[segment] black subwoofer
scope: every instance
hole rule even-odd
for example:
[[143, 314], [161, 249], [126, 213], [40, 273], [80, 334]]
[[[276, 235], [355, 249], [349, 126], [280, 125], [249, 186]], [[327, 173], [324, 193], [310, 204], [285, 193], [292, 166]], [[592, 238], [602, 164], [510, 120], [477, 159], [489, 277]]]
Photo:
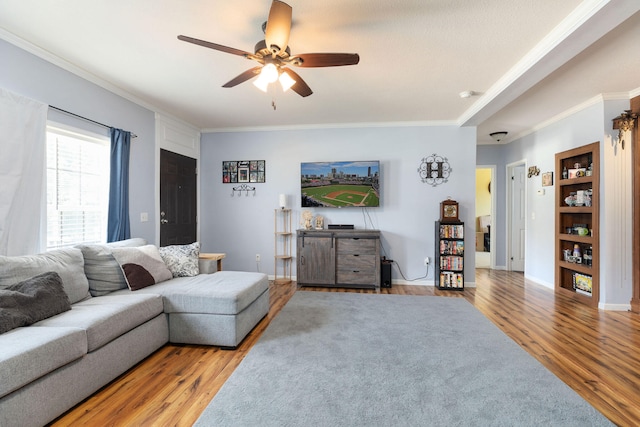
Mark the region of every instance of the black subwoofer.
[[381, 278], [380, 285], [382, 288], [392, 288], [392, 282], [391, 273], [392, 261], [390, 260], [382, 259], [380, 267], [381, 274]]

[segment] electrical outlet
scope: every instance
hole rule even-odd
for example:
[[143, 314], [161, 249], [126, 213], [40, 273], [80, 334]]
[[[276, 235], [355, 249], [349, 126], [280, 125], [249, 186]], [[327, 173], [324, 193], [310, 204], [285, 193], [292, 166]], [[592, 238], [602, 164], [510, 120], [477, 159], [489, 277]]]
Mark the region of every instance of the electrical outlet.
[[424, 265], [427, 266], [429, 265], [430, 261], [429, 257], [426, 257], [424, 260]]
[[261, 257], [260, 254], [256, 254], [256, 262], [260, 262], [261, 261]]

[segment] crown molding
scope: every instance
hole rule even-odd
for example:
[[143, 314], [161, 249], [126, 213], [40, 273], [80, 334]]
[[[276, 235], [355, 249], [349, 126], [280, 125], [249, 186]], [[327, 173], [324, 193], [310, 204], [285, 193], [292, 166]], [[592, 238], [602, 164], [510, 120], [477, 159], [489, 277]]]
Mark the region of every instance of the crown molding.
[[190, 127], [194, 126], [175, 116], [160, 109], [146, 101], [102, 78], [38, 46], [25, 40], [1, 27], [0, 28], [0, 38], [13, 45], [64, 70], [69, 72], [102, 88], [133, 103], [149, 110], [155, 113], [159, 113], [164, 116], [169, 117]]
[[348, 123], [318, 124], [287, 125], [279, 126], [236, 127], [220, 128], [209, 128], [200, 130], [203, 133], [228, 133], [251, 132], [288, 131], [311, 130], [334, 129], [372, 128], [393, 127], [446, 127], [450, 126], [455, 127], [459, 127], [456, 120], [444, 120], [440, 121], [421, 121], [377, 122]]
[[640, 3], [628, 2], [615, 4], [610, 0], [585, 0], [491, 87], [466, 111], [457, 119], [460, 126], [479, 124], [516, 99], [525, 92], [592, 44], [613, 28], [640, 10]]
[[[515, 141], [533, 133], [541, 130], [573, 115], [579, 112], [595, 105], [606, 101], [625, 100], [633, 99], [632, 92], [617, 92], [615, 93], [608, 93], [597, 95], [558, 114], [542, 122], [541, 122], [529, 129], [515, 134], [508, 142]], [[640, 88], [635, 90], [640, 92]]]

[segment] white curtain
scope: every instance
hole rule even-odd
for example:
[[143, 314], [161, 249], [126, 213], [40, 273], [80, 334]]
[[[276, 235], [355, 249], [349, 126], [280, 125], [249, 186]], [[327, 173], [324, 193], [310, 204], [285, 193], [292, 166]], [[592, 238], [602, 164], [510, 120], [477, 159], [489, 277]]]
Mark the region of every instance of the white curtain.
[[46, 213], [45, 159], [46, 153], [46, 125], [48, 105], [19, 95], [0, 88], [0, 255], [20, 255], [37, 253], [44, 250], [44, 240], [46, 235], [41, 228], [41, 219]]

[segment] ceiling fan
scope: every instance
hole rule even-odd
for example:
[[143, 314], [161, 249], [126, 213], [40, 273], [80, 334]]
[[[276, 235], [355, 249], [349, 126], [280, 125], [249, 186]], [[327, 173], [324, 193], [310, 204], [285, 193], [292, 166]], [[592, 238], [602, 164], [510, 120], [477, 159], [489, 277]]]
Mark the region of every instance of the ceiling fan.
[[263, 25], [265, 39], [260, 41], [255, 45], [254, 54], [245, 51], [182, 35], [177, 36], [179, 40], [191, 43], [223, 52], [241, 56], [261, 64], [242, 73], [222, 86], [226, 88], [233, 87], [259, 75], [254, 84], [265, 92], [269, 84], [279, 80], [284, 90], [291, 89], [303, 97], [310, 96], [313, 92], [304, 81], [290, 66], [305, 67], [326, 67], [352, 65], [358, 64], [360, 55], [353, 53], [307, 53], [292, 56], [288, 43], [290, 33], [292, 17], [292, 7], [280, 0], [273, 0], [267, 20]]

